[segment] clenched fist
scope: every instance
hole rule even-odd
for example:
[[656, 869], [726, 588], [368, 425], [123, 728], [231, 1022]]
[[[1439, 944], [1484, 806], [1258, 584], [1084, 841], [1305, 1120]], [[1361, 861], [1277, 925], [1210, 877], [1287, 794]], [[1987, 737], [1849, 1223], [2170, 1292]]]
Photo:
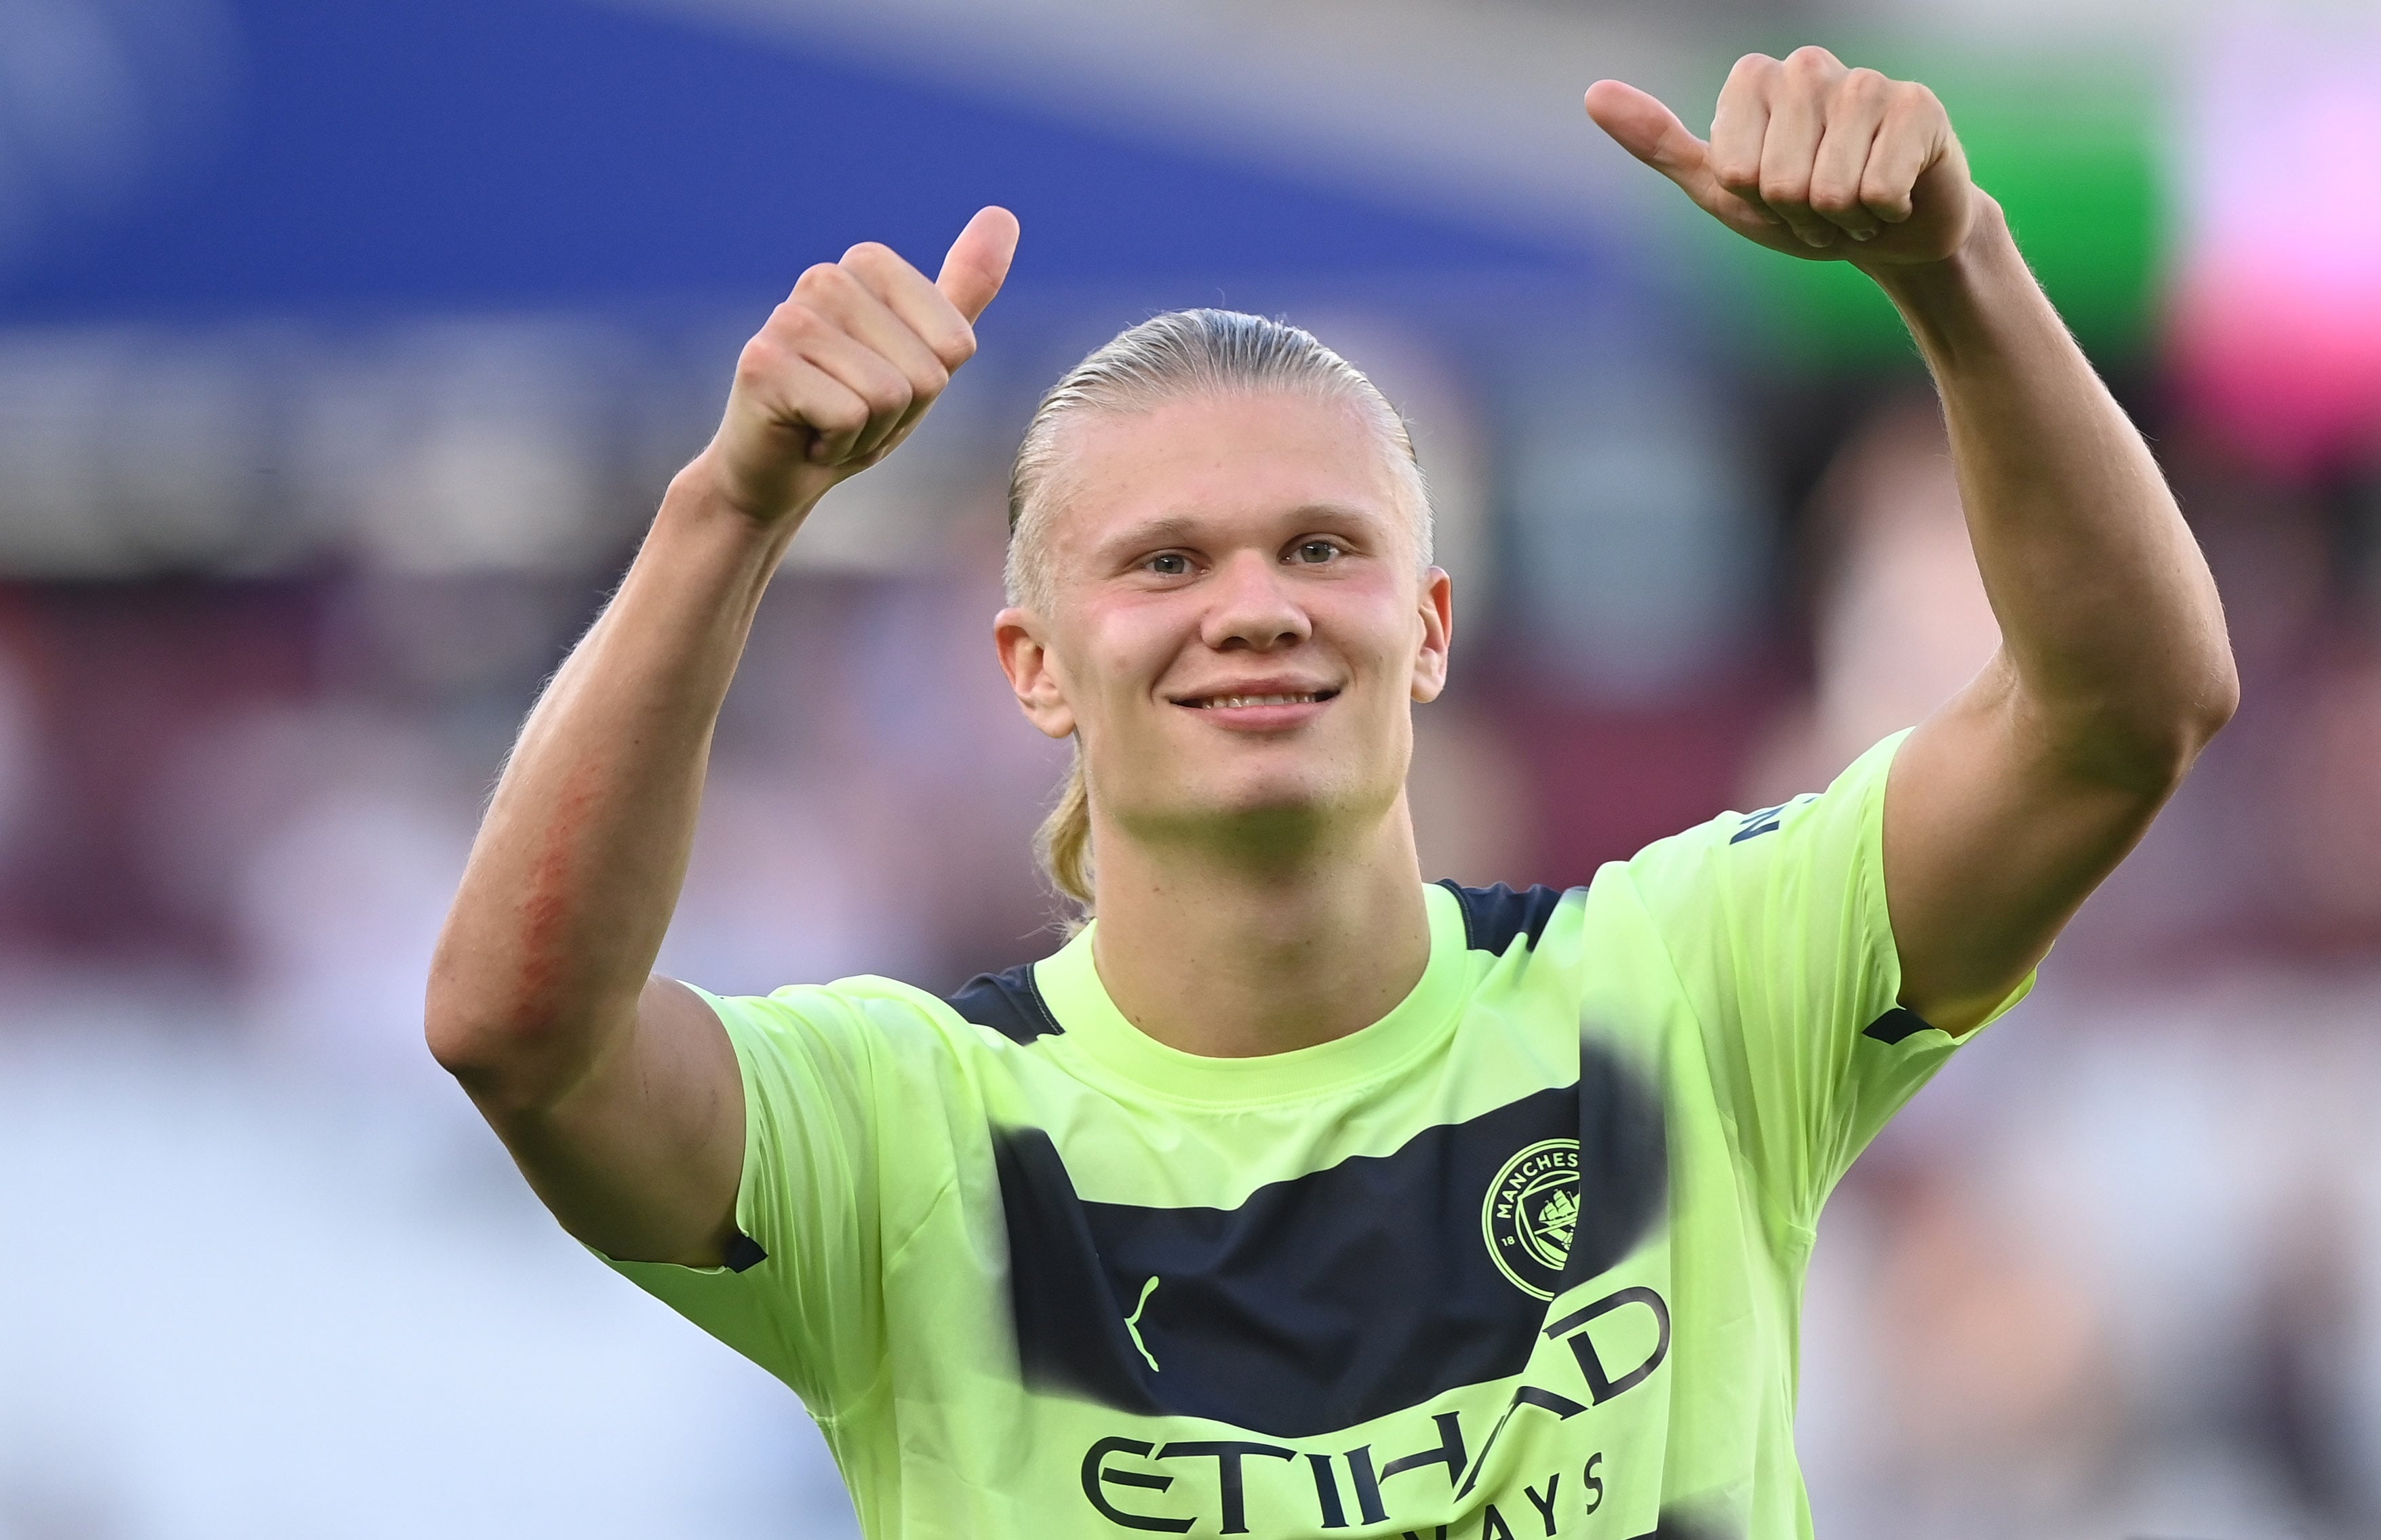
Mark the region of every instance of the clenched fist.
[[1668, 177], [1700, 206], [1737, 232], [1768, 248], [1813, 260], [1849, 260], [1863, 267], [1919, 264], [1948, 257], [1968, 238], [1981, 198], [1941, 103], [1923, 86], [1847, 67], [1824, 48], [1805, 46], [1782, 60], [1750, 54], [1737, 63], [1720, 94], [1708, 142], [1695, 138], [1658, 99], [1617, 80], [1598, 80], [1585, 95], [1589, 116], [1629, 152]]
[[972, 326], [1005, 281], [1019, 236], [1018, 221], [1005, 208], [986, 207], [973, 217], [949, 250], [938, 277], [932, 281], [885, 245], [870, 242], [852, 247], [839, 262], [812, 266], [742, 351], [722, 424], [697, 463], [720, 495], [753, 519], [768, 524], [804, 513], [830, 486], [880, 460], [910, 433], [976, 346]]

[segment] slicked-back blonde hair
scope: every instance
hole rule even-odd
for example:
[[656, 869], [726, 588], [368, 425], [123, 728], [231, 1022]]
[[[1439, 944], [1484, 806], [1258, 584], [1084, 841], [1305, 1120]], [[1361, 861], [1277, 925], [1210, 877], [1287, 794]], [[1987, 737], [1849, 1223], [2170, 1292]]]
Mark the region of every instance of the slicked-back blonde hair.
[[[1351, 403], [1379, 433], [1414, 522], [1419, 567], [1427, 567], [1433, 551], [1428, 494], [1405, 421], [1368, 377], [1303, 328], [1251, 314], [1215, 308], [1164, 312], [1122, 333], [1079, 362], [1042, 397], [1021, 439], [1011, 471], [1006, 580], [1009, 602], [1047, 615], [1053, 595], [1047, 539], [1064, 423], [1078, 415], [1142, 412], [1172, 400], [1200, 396], [1282, 394]], [[1091, 792], [1079, 740], [1065, 782], [1035, 840], [1036, 854], [1052, 885], [1088, 917], [1093, 907]]]

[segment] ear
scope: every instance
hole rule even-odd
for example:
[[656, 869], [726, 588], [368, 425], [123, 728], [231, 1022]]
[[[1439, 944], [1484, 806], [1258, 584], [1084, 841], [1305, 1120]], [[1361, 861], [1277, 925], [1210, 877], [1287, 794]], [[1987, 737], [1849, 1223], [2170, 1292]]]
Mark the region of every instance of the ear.
[[1413, 702], [1425, 703], [1435, 699], [1446, 686], [1452, 630], [1452, 578], [1446, 570], [1433, 566], [1422, 574], [1418, 607], [1422, 633], [1414, 664], [1410, 691]]
[[995, 620], [995, 639], [1000, 663], [1025, 717], [1048, 737], [1063, 739], [1075, 732], [1075, 721], [1044, 636], [1044, 624], [1032, 610], [1014, 606], [1001, 610]]

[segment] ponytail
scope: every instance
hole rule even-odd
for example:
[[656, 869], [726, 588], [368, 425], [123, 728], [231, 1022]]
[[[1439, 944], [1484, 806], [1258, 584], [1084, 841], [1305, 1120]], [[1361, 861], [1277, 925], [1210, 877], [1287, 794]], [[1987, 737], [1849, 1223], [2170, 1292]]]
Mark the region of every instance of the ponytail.
[[1087, 778], [1079, 744], [1073, 753], [1058, 799], [1040, 826], [1035, 841], [1036, 854], [1046, 876], [1061, 896], [1071, 901], [1078, 911], [1068, 928], [1076, 930], [1092, 915], [1093, 904], [1092, 835]]

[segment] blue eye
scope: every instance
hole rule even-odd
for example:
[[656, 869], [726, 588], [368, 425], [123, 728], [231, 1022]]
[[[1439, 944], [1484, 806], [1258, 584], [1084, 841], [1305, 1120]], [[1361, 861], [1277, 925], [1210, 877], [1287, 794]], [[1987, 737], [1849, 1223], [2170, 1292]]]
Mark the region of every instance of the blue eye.
[[1326, 540], [1312, 540], [1300, 544], [1297, 548], [1297, 556], [1300, 561], [1308, 564], [1323, 564], [1330, 561], [1342, 553], [1340, 547], [1334, 542]]
[[1160, 575], [1181, 575], [1190, 571], [1187, 558], [1179, 553], [1164, 553], [1150, 558], [1145, 564], [1149, 570]]

